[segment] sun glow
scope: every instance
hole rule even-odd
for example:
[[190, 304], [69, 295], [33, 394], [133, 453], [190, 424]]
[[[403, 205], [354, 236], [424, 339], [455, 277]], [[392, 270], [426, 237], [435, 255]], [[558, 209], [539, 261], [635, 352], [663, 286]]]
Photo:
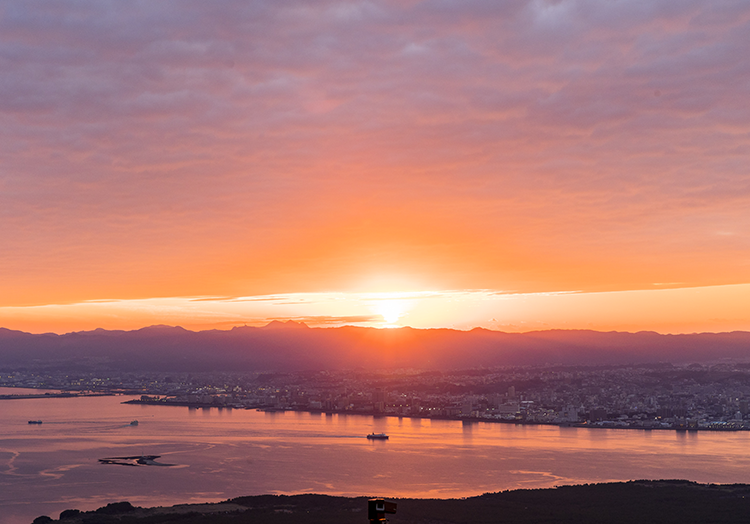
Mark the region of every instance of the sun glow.
[[403, 314], [405, 309], [402, 301], [394, 300], [390, 300], [380, 303], [374, 310], [383, 317], [384, 321], [388, 324], [395, 324]]
[[[359, 293], [304, 293], [234, 297], [210, 296], [88, 301], [80, 303], [9, 307], [0, 307], [0, 327], [37, 333], [52, 332], [62, 333], [100, 328], [109, 329], [136, 329], [155, 324], [178, 325], [190, 330], [229, 329], [235, 326], [263, 326], [274, 320], [303, 322], [310, 327], [341, 327], [347, 325], [380, 328], [412, 327], [418, 329], [444, 328], [461, 329], [483, 328], [511, 332], [521, 332], [550, 329], [583, 329], [633, 331], [650, 330], [665, 333], [719, 332], [750, 329], [750, 317], [746, 306], [750, 295], [750, 283], [741, 285], [594, 293], [566, 292], [518, 294], [489, 290], [465, 290]], [[613, 311], [620, 313], [616, 323], [609, 318]]]
[[367, 301], [371, 303], [370, 307], [373, 312], [381, 316], [387, 327], [397, 327], [398, 322], [413, 305], [413, 301], [408, 298], [409, 295], [405, 293], [379, 293], [368, 296]]

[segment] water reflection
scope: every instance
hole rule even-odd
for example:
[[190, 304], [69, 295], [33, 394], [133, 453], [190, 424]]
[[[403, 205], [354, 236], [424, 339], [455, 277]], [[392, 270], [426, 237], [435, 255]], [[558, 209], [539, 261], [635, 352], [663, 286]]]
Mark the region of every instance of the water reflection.
[[[0, 505], [27, 523], [38, 515], [75, 507], [89, 510], [116, 500], [129, 500], [136, 505], [164, 505], [196, 500], [219, 500], [247, 494], [315, 492], [333, 494], [433, 497], [457, 497], [515, 488], [647, 478], [678, 478], [717, 483], [750, 482], [750, 434], [586, 429], [333, 414], [204, 409], [119, 404], [121, 397], [82, 398], [4, 401], [0, 415]], [[185, 468], [108, 468], [97, 464], [98, 457], [158, 454]], [[383, 432], [391, 437], [386, 441], [365, 439], [366, 434]], [[31, 412], [45, 423], [35, 428], [27, 423]], [[139, 426], [128, 426], [134, 418], [140, 421]]]
[[474, 427], [476, 423], [472, 421], [462, 421], [462, 434], [464, 443], [470, 443], [472, 440], [472, 435]]

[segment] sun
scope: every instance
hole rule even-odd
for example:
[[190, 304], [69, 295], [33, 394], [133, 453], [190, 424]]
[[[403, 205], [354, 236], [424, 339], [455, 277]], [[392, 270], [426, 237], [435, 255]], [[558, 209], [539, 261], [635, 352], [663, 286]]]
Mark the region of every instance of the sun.
[[408, 300], [396, 298], [392, 298], [385, 294], [383, 296], [375, 298], [372, 310], [377, 314], [381, 315], [384, 321], [388, 326], [392, 326], [397, 323], [400, 318], [405, 314], [409, 306]]
[[389, 301], [382, 304], [378, 309], [379, 314], [384, 317], [385, 323], [392, 324], [396, 323], [403, 313], [403, 309], [400, 304], [396, 301]]

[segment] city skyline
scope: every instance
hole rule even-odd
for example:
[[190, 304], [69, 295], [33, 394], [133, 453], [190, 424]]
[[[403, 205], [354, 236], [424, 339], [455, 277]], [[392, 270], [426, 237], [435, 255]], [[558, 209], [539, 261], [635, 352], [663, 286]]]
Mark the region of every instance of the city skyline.
[[747, 106], [750, 5], [737, 1], [598, 2], [581, 0], [476, 2], [227, 2], [7, 3], [0, 4], [0, 54], [4, 81], [0, 89], [0, 326], [34, 333], [137, 328], [155, 324], [179, 325], [191, 329], [222, 329], [289, 319], [319, 326], [483, 328], [517, 332], [542, 329], [651, 330], [661, 333], [750, 330], [749, 226], [750, 111]]

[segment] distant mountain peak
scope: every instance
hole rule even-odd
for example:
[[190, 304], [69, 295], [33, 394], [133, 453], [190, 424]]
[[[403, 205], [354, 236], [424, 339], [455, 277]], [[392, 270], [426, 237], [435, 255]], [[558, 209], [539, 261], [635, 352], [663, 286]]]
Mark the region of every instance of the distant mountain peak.
[[263, 329], [310, 329], [304, 322], [296, 322], [292, 320], [282, 321], [276, 320], [270, 321], [270, 323], [263, 327]]
[[161, 324], [151, 325], [134, 331], [141, 333], [182, 333], [189, 331], [180, 326], [172, 326]]
[[15, 337], [31, 335], [32, 334], [28, 333], [22, 331], [7, 329], [9, 328], [0, 327], [0, 337]]

